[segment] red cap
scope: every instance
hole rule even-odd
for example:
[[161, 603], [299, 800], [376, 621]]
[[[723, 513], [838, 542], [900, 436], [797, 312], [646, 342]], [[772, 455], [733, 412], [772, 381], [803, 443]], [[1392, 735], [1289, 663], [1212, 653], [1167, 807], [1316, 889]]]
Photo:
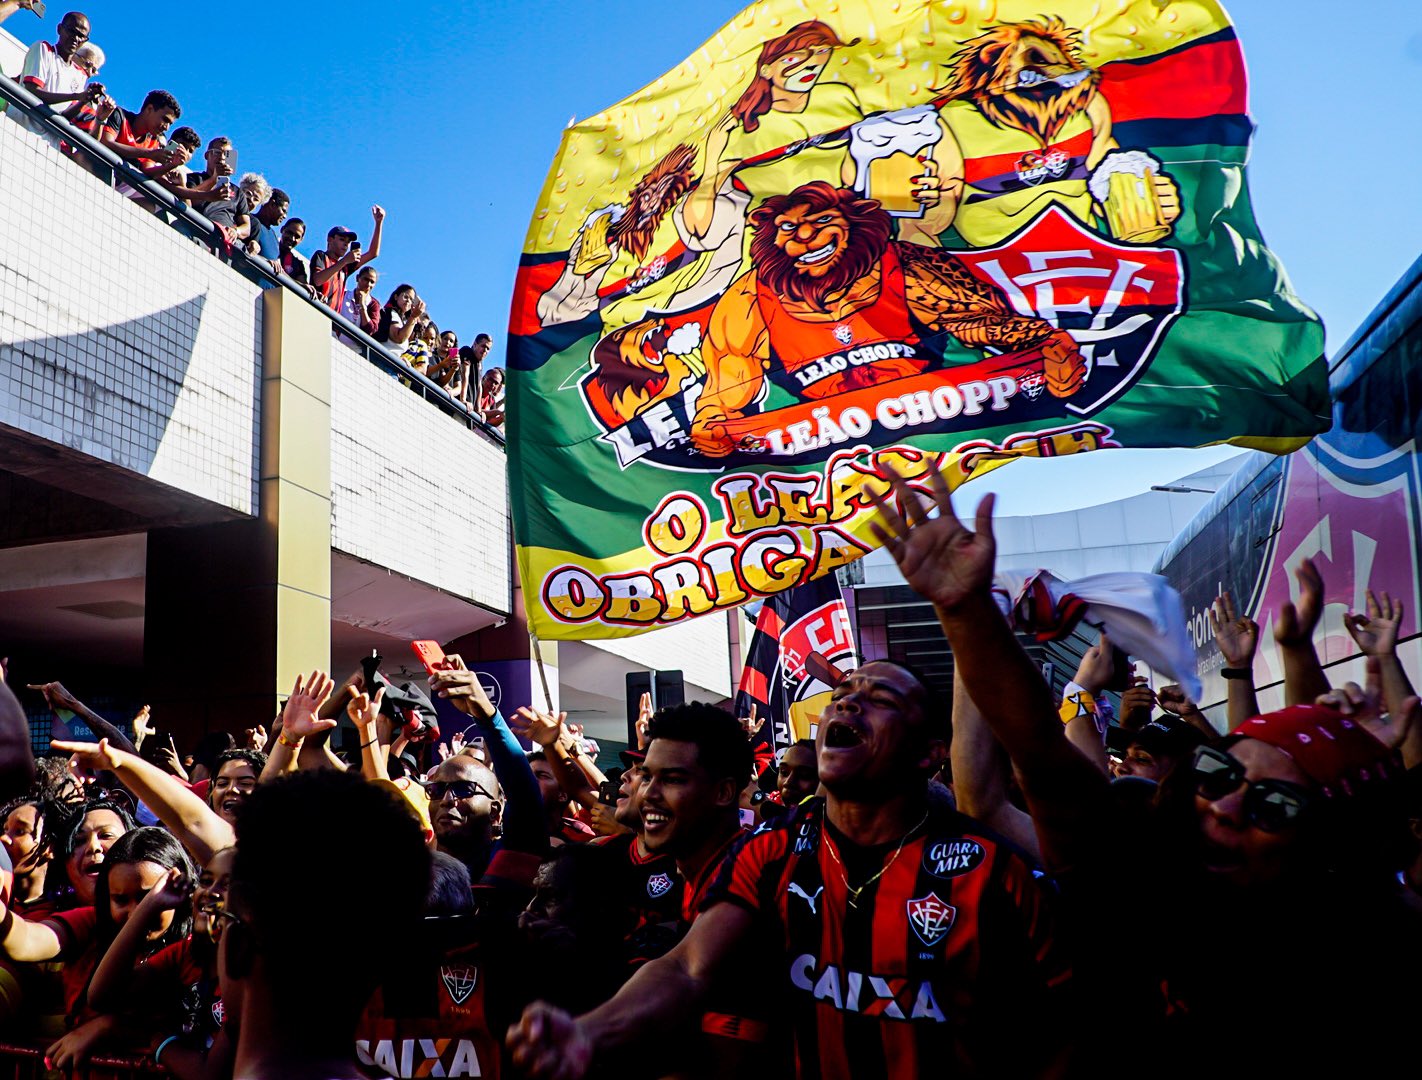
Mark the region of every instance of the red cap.
[[1318, 785], [1326, 797], [1354, 796], [1373, 786], [1387, 782], [1398, 769], [1394, 753], [1352, 719], [1330, 708], [1314, 705], [1296, 705], [1249, 719], [1234, 730], [1231, 734], [1255, 739], [1278, 748]]

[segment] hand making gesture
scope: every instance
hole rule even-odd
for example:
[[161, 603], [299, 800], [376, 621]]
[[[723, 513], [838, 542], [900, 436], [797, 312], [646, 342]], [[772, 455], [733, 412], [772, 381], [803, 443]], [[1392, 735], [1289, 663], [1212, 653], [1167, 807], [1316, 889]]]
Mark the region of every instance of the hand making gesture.
[[[995, 559], [995, 543], [992, 531], [993, 494], [986, 495], [976, 508], [975, 531], [969, 531], [955, 515], [947, 480], [936, 470], [930, 474], [931, 498], [928, 503], [888, 465], [884, 466], [897, 503], [903, 507], [903, 515], [880, 493], [871, 497], [884, 523], [870, 522], [869, 531], [889, 550], [905, 580], [914, 590], [940, 608], [949, 611], [974, 596], [987, 594], [991, 588]], [[937, 517], [929, 518], [930, 510], [937, 509]]]
[[289, 744], [297, 743], [308, 736], [329, 730], [337, 726], [336, 719], [324, 719], [319, 716], [319, 710], [330, 696], [335, 684], [324, 671], [314, 670], [306, 680], [298, 677], [282, 713], [282, 733]]

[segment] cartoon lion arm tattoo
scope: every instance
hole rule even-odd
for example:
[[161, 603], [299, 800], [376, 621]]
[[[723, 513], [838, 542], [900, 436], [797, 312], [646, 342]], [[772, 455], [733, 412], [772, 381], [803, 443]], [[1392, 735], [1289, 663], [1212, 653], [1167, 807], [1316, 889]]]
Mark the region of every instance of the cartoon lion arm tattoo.
[[976, 348], [995, 348], [1011, 352], [1041, 345], [1048, 391], [1057, 397], [1066, 397], [1078, 390], [1086, 377], [1086, 365], [1072, 337], [1037, 316], [1024, 316], [1012, 309], [998, 288], [978, 278], [950, 251], [903, 243], [896, 248], [904, 268], [905, 294], [910, 310], [919, 321], [931, 329], [949, 333], [965, 345]]

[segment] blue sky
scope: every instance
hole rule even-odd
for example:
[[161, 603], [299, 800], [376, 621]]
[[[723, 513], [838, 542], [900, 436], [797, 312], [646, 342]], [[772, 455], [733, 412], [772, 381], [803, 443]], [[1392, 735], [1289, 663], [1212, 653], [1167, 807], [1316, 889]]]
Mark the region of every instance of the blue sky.
[[[160, 0], [138, 5], [88, 0], [82, 6], [110, 60], [101, 77], [124, 106], [134, 108], [154, 86], [172, 90], [200, 135], [228, 134], [238, 146], [242, 171], [256, 169], [293, 195], [295, 213], [308, 221], [308, 252], [331, 224], [342, 223], [368, 235], [373, 201], [388, 209], [380, 292], [408, 280], [426, 297], [434, 319], [466, 340], [486, 329], [501, 343], [520, 245], [542, 182], [568, 118], [589, 116], [634, 91], [684, 58], [744, 6], [734, 0], [674, 5], [659, 2], [536, 0], [394, 6], [358, 0], [251, 7], [226, 16]], [[1282, 258], [1298, 291], [1326, 320], [1330, 350], [1341, 344], [1422, 249], [1422, 112], [1413, 107], [1422, 78], [1422, 2], [1381, 0], [1351, 5], [1305, 0], [1241, 0], [1229, 6], [1250, 64], [1252, 112], [1258, 127], [1250, 173], [1256, 215], [1268, 243]], [[1175, 455], [1147, 455], [1142, 475], [1122, 452], [1112, 452], [1111, 483], [1137, 489], [1195, 467]], [[44, 21], [19, 12], [4, 27], [25, 41], [52, 32], [67, 3], [54, 0]]]

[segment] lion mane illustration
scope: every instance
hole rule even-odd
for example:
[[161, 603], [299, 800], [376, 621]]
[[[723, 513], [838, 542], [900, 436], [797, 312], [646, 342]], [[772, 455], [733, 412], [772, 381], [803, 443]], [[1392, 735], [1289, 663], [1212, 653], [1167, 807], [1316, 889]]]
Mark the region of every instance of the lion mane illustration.
[[998, 24], [964, 43], [948, 62], [948, 82], [939, 90], [949, 98], [973, 104], [987, 120], [998, 127], [1020, 130], [1047, 146], [1073, 117], [1085, 109], [1097, 94], [1101, 75], [1084, 64], [1080, 57], [1081, 33], [1054, 16], [1043, 19]]
[[694, 186], [696, 150], [687, 144], [679, 144], [670, 151], [639, 180], [629, 194], [627, 209], [618, 221], [608, 229], [607, 239], [640, 262], [650, 250], [655, 232], [668, 212]]
[[[749, 252], [758, 281], [780, 297], [808, 303], [818, 310], [828, 310], [830, 298], [837, 297], [876, 267], [891, 239], [892, 221], [877, 201], [860, 198], [851, 189], [837, 188], [823, 182], [811, 182], [788, 194], [770, 197], [749, 216], [754, 233]], [[776, 242], [775, 217], [800, 205], [808, 207], [808, 213], [835, 212], [842, 216], [846, 237], [843, 254], [835, 260], [828, 274], [813, 276], [804, 274]]]
[[669, 336], [666, 323], [660, 319], [650, 319], [614, 330], [601, 339], [593, 349], [591, 357], [594, 367], [587, 380], [588, 401], [611, 424], [624, 423], [650, 405], [677, 390], [692, 370], [681, 356], [667, 352]]

